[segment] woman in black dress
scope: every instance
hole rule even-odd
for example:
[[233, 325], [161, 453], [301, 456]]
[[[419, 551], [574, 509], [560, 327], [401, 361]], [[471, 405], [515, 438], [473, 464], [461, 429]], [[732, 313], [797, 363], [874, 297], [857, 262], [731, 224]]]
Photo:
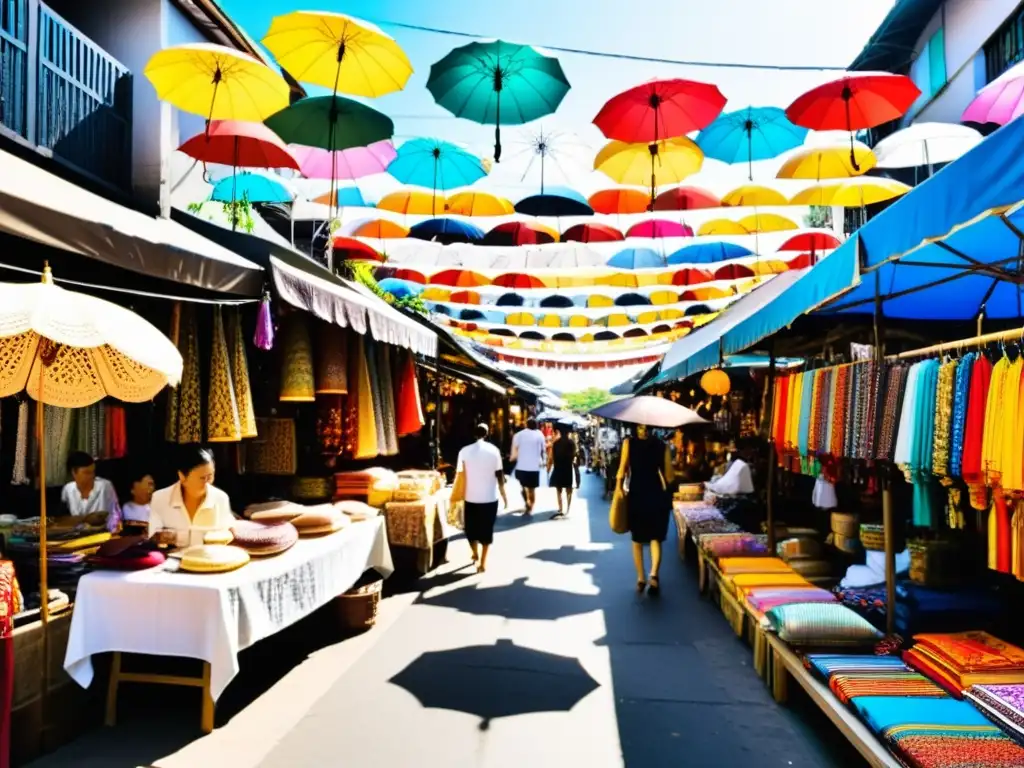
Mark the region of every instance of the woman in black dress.
[[[669, 486], [673, 478], [672, 466], [667, 446], [651, 434], [645, 425], [637, 425], [633, 436], [624, 441], [620, 466], [617, 478], [617, 493], [623, 494], [628, 481], [628, 489], [625, 493], [629, 527], [633, 544], [633, 554], [637, 577], [637, 592], [647, 589], [653, 597], [660, 593], [659, 573], [661, 561], [661, 545], [667, 537], [671, 506]], [[644, 545], [649, 545], [651, 550], [651, 565], [649, 576], [645, 578]]]
[[563, 519], [568, 516], [577, 474], [577, 448], [569, 433], [569, 428], [561, 424], [557, 424], [558, 436], [551, 446], [549, 453], [548, 467], [550, 474], [549, 485], [555, 489], [558, 503], [558, 511], [551, 519]]

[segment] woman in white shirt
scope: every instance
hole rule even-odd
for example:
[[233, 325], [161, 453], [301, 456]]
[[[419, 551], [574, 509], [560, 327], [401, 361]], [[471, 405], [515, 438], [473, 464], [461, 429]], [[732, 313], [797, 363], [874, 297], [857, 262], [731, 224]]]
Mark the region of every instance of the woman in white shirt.
[[152, 476], [146, 469], [138, 468], [131, 476], [131, 481], [129, 489], [130, 499], [122, 505], [123, 521], [125, 526], [140, 527], [147, 527], [150, 515], [150, 507], [155, 490], [155, 482]]
[[61, 497], [63, 505], [71, 516], [81, 516], [102, 512], [119, 514], [120, 510], [115, 489], [110, 481], [96, 476], [96, 463], [94, 458], [86, 452], [76, 451], [70, 454], [67, 461], [67, 467], [73, 479], [63, 487]]
[[178, 483], [154, 493], [150, 507], [148, 535], [159, 543], [182, 547], [201, 545], [207, 532], [229, 530], [235, 521], [228, 495], [223, 491], [213, 486], [215, 471], [213, 456], [209, 450], [198, 446], [184, 449], [178, 465]]

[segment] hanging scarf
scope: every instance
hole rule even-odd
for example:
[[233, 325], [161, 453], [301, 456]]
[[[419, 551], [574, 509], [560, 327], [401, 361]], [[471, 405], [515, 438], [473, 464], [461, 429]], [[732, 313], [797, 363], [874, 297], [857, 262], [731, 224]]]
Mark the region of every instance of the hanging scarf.
[[971, 377], [977, 354], [972, 352], [964, 356], [957, 367], [954, 384], [953, 404], [951, 417], [949, 473], [950, 477], [962, 477], [963, 455]]

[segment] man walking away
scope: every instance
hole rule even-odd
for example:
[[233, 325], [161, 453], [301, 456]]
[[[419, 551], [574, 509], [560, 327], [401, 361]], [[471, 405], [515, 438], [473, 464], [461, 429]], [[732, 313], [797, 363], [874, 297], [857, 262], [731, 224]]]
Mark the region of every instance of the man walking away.
[[487, 441], [488, 429], [487, 424], [479, 424], [475, 429], [476, 442], [462, 449], [458, 457], [457, 465], [459, 470], [465, 473], [465, 499], [464, 503], [465, 535], [470, 544], [473, 562], [477, 563], [478, 574], [485, 572], [489, 549], [492, 544], [499, 496], [507, 509], [508, 503], [505, 489], [503, 464], [501, 454], [497, 447]]
[[537, 419], [529, 418], [525, 429], [517, 433], [513, 439], [510, 459], [515, 463], [515, 476], [521, 486], [527, 515], [531, 514], [536, 501], [536, 490], [539, 486], [541, 469], [545, 466], [547, 459], [547, 450], [545, 436], [537, 428]]

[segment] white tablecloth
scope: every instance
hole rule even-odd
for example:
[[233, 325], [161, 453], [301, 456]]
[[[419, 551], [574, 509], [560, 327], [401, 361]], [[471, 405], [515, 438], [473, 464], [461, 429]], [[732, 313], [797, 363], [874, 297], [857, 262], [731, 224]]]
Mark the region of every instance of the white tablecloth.
[[386, 577], [392, 573], [393, 565], [383, 517], [352, 524], [341, 531], [323, 538], [303, 539], [281, 556], [253, 560], [241, 569], [221, 574], [171, 573], [160, 567], [138, 572], [93, 572], [80, 579], [64, 665], [69, 675], [84, 688], [93, 680], [92, 654], [114, 651], [201, 659], [211, 664], [211, 695], [216, 701], [239, 670], [238, 652], [300, 620], [353, 586], [370, 567]]

